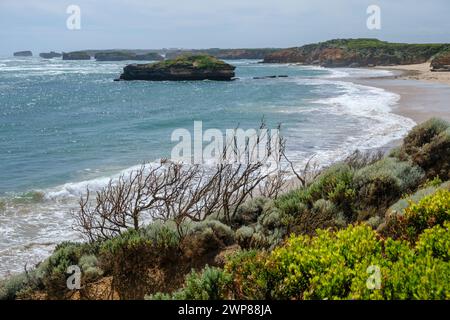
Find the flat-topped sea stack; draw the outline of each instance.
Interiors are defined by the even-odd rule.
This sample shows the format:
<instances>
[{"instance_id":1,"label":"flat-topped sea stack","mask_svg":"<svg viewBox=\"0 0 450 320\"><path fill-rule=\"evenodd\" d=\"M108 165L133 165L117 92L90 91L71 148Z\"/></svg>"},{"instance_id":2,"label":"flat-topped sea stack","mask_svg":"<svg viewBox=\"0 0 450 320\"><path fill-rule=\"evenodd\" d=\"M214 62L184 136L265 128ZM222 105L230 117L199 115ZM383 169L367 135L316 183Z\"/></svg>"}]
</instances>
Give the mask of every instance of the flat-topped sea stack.
<instances>
[{"instance_id":1,"label":"flat-topped sea stack","mask_svg":"<svg viewBox=\"0 0 450 320\"><path fill-rule=\"evenodd\" d=\"M435 71L435 72L439 71L443 71L450 72L450 49L446 51L444 51L435 56L431 62L431 71Z\"/></svg>"},{"instance_id":2,"label":"flat-topped sea stack","mask_svg":"<svg viewBox=\"0 0 450 320\"><path fill-rule=\"evenodd\" d=\"M32 51L21 51L17 52L14 52L13 56L14 55L16 57L31 57L33 56Z\"/></svg>"},{"instance_id":3,"label":"flat-topped sea stack","mask_svg":"<svg viewBox=\"0 0 450 320\"><path fill-rule=\"evenodd\" d=\"M99 52L95 54L95 59L98 61L123 61L127 60L148 61L161 61L165 59L160 55L154 52L142 54L137 54L132 52L122 51L108 51L106 52Z\"/></svg>"},{"instance_id":4,"label":"flat-topped sea stack","mask_svg":"<svg viewBox=\"0 0 450 320\"><path fill-rule=\"evenodd\" d=\"M264 63L296 63L308 65L318 65L326 67L355 67L380 66L418 64L426 62L438 53L447 48L447 44L421 44L391 43L374 39L339 39L287 49L279 50L267 55L264 59Z\"/></svg>"},{"instance_id":5,"label":"flat-topped sea stack","mask_svg":"<svg viewBox=\"0 0 450 320\"><path fill-rule=\"evenodd\" d=\"M58 52L50 51L52 52L44 53L40 53L39 56L44 59L50 59L62 57L62 54L60 53L56 53Z\"/></svg>"},{"instance_id":6,"label":"flat-topped sea stack","mask_svg":"<svg viewBox=\"0 0 450 320\"><path fill-rule=\"evenodd\" d=\"M91 57L87 52L81 51L77 51L75 52L63 53L63 60L90 60L91 58Z\"/></svg>"},{"instance_id":7,"label":"flat-topped sea stack","mask_svg":"<svg viewBox=\"0 0 450 320\"><path fill-rule=\"evenodd\" d=\"M211 56L203 55L192 55L188 56L182 56L172 60L167 60L156 63L148 64L134 64L126 66L119 80L138 80L161 81L175 81L198 80L206 80L229 81L233 79L235 75L235 67Z\"/></svg>"}]
</instances>

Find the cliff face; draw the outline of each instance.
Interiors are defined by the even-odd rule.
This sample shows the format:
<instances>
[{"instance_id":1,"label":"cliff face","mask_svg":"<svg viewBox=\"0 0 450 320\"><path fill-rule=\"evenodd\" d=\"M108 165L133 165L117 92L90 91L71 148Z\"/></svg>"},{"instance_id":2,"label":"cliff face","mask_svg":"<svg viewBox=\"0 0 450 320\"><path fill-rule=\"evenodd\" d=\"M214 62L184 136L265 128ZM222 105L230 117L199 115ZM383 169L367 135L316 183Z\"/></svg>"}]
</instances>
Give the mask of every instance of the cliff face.
<instances>
[{"instance_id":1,"label":"cliff face","mask_svg":"<svg viewBox=\"0 0 450 320\"><path fill-rule=\"evenodd\" d=\"M30 51L18 51L20 52L15 52L14 55L16 57L29 57L33 56L32 52Z\"/></svg>"},{"instance_id":2,"label":"cliff face","mask_svg":"<svg viewBox=\"0 0 450 320\"><path fill-rule=\"evenodd\" d=\"M374 39L345 39L343 40L333 40L321 43L307 45L299 47L280 50L268 55L264 59L264 63L296 63L316 65L327 67L352 67L378 65L384 66L388 65L411 64L423 63L427 61L443 49L447 45L441 44L402 44L385 42Z\"/></svg>"},{"instance_id":3,"label":"cliff face","mask_svg":"<svg viewBox=\"0 0 450 320\"><path fill-rule=\"evenodd\" d=\"M235 67L209 56L190 56L186 57L180 57L174 60L167 60L162 62L151 64L134 64L126 66L119 80L139 80L162 81L206 80L214 80L227 81L231 80L235 75L234 71Z\"/></svg>"},{"instance_id":4,"label":"cliff face","mask_svg":"<svg viewBox=\"0 0 450 320\"><path fill-rule=\"evenodd\" d=\"M76 51L78 52L63 53L63 60L90 60L91 58L91 57L88 53L81 51Z\"/></svg>"},{"instance_id":5,"label":"cliff face","mask_svg":"<svg viewBox=\"0 0 450 320\"><path fill-rule=\"evenodd\" d=\"M447 50L437 55L431 62L431 71L450 71L450 50Z\"/></svg>"},{"instance_id":6,"label":"cliff face","mask_svg":"<svg viewBox=\"0 0 450 320\"><path fill-rule=\"evenodd\" d=\"M95 59L98 61L120 61L131 60L146 61L144 60L151 61L159 61L164 60L162 56L156 53L137 54L132 52L112 51L114 52L100 52L95 54Z\"/></svg>"}]
</instances>

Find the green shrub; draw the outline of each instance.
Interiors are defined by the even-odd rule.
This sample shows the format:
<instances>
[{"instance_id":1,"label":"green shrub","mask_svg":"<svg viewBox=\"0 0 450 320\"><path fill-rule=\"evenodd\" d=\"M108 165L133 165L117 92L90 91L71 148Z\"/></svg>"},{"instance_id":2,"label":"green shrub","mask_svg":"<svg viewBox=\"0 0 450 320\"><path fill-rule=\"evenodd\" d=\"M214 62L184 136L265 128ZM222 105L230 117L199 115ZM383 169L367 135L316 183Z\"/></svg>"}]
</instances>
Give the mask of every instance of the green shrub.
<instances>
[{"instance_id":1,"label":"green shrub","mask_svg":"<svg viewBox=\"0 0 450 320\"><path fill-rule=\"evenodd\" d=\"M433 178L434 179L429 179L424 183L424 187L439 187L443 182L439 176L438 175Z\"/></svg>"},{"instance_id":2,"label":"green shrub","mask_svg":"<svg viewBox=\"0 0 450 320\"><path fill-rule=\"evenodd\" d=\"M28 284L28 278L26 274L22 273L17 275L12 276L7 279L0 282L0 300L14 300L20 292L21 291L25 289Z\"/></svg>"},{"instance_id":3,"label":"green shrub","mask_svg":"<svg viewBox=\"0 0 450 320\"><path fill-rule=\"evenodd\" d=\"M245 226L243 226L236 231L236 238L237 242L241 248L243 248L247 249L251 247L253 235L254 235L255 231L253 227Z\"/></svg>"},{"instance_id":4,"label":"green shrub","mask_svg":"<svg viewBox=\"0 0 450 320\"><path fill-rule=\"evenodd\" d=\"M450 262L450 222L446 221L442 226L437 226L431 229L427 229L420 235L416 245L417 254L421 255L425 257L430 255L436 259L440 259L446 262Z\"/></svg>"},{"instance_id":5,"label":"green shrub","mask_svg":"<svg viewBox=\"0 0 450 320\"><path fill-rule=\"evenodd\" d=\"M402 153L402 147L400 146L396 147L395 147L390 150L388 154L388 157L395 158L400 158L400 157Z\"/></svg>"},{"instance_id":6,"label":"green shrub","mask_svg":"<svg viewBox=\"0 0 450 320\"><path fill-rule=\"evenodd\" d=\"M307 189L301 188L296 190L292 191L280 196L279 198L274 201L274 206L278 209L285 215L296 216L299 212L303 212L307 207L307 202L309 201L309 197L307 193Z\"/></svg>"},{"instance_id":7,"label":"green shrub","mask_svg":"<svg viewBox=\"0 0 450 320\"><path fill-rule=\"evenodd\" d=\"M309 200L311 204L320 199L330 200L341 210L345 212L348 211L352 211L352 203L355 197L355 191L353 188L353 181L354 171L348 164L338 164L333 166L332 166L326 170L320 175L317 178L308 188Z\"/></svg>"},{"instance_id":8,"label":"green shrub","mask_svg":"<svg viewBox=\"0 0 450 320\"><path fill-rule=\"evenodd\" d=\"M441 225L446 221L450 220L450 191L446 190L438 190L433 195L427 196L414 205L414 203L405 209L404 219L408 229L408 232L413 238L427 228L437 225Z\"/></svg>"},{"instance_id":9,"label":"green shrub","mask_svg":"<svg viewBox=\"0 0 450 320\"><path fill-rule=\"evenodd\" d=\"M121 299L142 299L147 292L156 290L160 287L163 280L159 278L159 274L148 272L152 267L156 267L160 263L159 259L166 253L163 250L159 252L157 247L151 241L144 237L137 230L129 230L121 235L105 242L101 247L101 267L113 276L113 286L117 291Z\"/></svg>"},{"instance_id":10,"label":"green shrub","mask_svg":"<svg viewBox=\"0 0 450 320\"><path fill-rule=\"evenodd\" d=\"M197 234L205 238L205 241L211 240L214 238L215 241L219 242L225 246L233 244L235 240L234 237L234 231L230 227L219 221L215 220L204 220L206 221L199 222L195 224L192 229L192 234Z\"/></svg>"},{"instance_id":11,"label":"green shrub","mask_svg":"<svg viewBox=\"0 0 450 320\"><path fill-rule=\"evenodd\" d=\"M75 265L80 267L80 260L83 255L94 255L98 254L98 248L97 244L63 242L56 247L52 255L41 263L34 272L37 281L42 283L46 290L50 298L54 298L59 299L64 298L68 291L66 280L69 275L67 273L68 267Z\"/></svg>"},{"instance_id":12,"label":"green shrub","mask_svg":"<svg viewBox=\"0 0 450 320\"><path fill-rule=\"evenodd\" d=\"M390 205L402 195L418 186L423 178L423 173L421 169L406 162L399 161L394 158L386 158L357 171L355 175L355 183L359 191L359 205L363 208L371 207L378 208L386 208Z\"/></svg>"},{"instance_id":13,"label":"green shrub","mask_svg":"<svg viewBox=\"0 0 450 320\"><path fill-rule=\"evenodd\" d=\"M372 216L365 222L374 229L376 229L380 226L383 221L383 219L381 217L377 216Z\"/></svg>"},{"instance_id":14,"label":"green shrub","mask_svg":"<svg viewBox=\"0 0 450 320\"><path fill-rule=\"evenodd\" d=\"M450 190L446 188L446 184L442 184L439 188L431 187L417 191L413 196L399 201L387 212L385 222L379 228L379 232L386 236L405 239L414 242L419 234L425 229L438 224L442 225L444 221L449 220L450 214Z\"/></svg>"},{"instance_id":15,"label":"green shrub","mask_svg":"<svg viewBox=\"0 0 450 320\"><path fill-rule=\"evenodd\" d=\"M355 202L357 193L353 183L354 171L348 164L337 164L327 169L322 173L312 182L310 186L293 191L285 195L280 196L274 203L275 208L279 211L282 217L290 216L295 219L288 220L288 224L286 225L287 233L291 232L312 234L318 228L324 228L332 226L341 226L346 225L347 221L352 221L355 208Z\"/></svg>"},{"instance_id":16,"label":"green shrub","mask_svg":"<svg viewBox=\"0 0 450 320\"><path fill-rule=\"evenodd\" d=\"M236 299L257 300L272 299L271 293L272 289L269 275L266 263L268 255L263 251L249 250L251 251L241 251L232 256L224 267L225 271L232 276L232 280L230 298Z\"/></svg>"},{"instance_id":17,"label":"green shrub","mask_svg":"<svg viewBox=\"0 0 450 320\"><path fill-rule=\"evenodd\" d=\"M404 139L402 147L402 155L411 155L419 151L425 145L429 143L437 136L448 128L450 127L449 123L441 119L433 118L413 128Z\"/></svg>"},{"instance_id":18,"label":"green shrub","mask_svg":"<svg viewBox=\"0 0 450 320\"><path fill-rule=\"evenodd\" d=\"M232 278L227 273L220 269L212 267L207 265L202 272L198 272L192 271L188 276L187 274L184 287L177 291L171 294L158 293L153 295L147 296L146 299L157 300L222 300L227 298L226 293L226 288Z\"/></svg>"},{"instance_id":19,"label":"green shrub","mask_svg":"<svg viewBox=\"0 0 450 320\"><path fill-rule=\"evenodd\" d=\"M431 179L438 176L445 180L450 179L450 124L443 120L433 118L426 122L415 127L404 140L400 153L399 158L405 160L410 160L425 170L427 178Z\"/></svg>"},{"instance_id":20,"label":"green shrub","mask_svg":"<svg viewBox=\"0 0 450 320\"><path fill-rule=\"evenodd\" d=\"M388 209L387 214L388 215L403 215L406 208L408 208L411 203L416 203L422 199L426 196L427 196L434 193L437 189L436 187L432 186L417 190L415 193L399 200Z\"/></svg>"},{"instance_id":21,"label":"green shrub","mask_svg":"<svg viewBox=\"0 0 450 320\"><path fill-rule=\"evenodd\" d=\"M82 279L89 282L94 281L103 275L103 270L99 267L99 263L98 258L94 255L90 254L92 255L83 255L79 260L79 267L81 268L83 277Z\"/></svg>"},{"instance_id":22,"label":"green shrub","mask_svg":"<svg viewBox=\"0 0 450 320\"><path fill-rule=\"evenodd\" d=\"M350 226L346 229L337 232L319 231L315 237L303 236L292 236L285 245L269 253L251 251L242 253L227 263L225 270L233 276L231 290L234 298L243 299L410 299L448 299L450 295L450 223L446 222L443 227L439 226L429 229L419 237L416 247L412 248L407 242L389 239L385 240L379 239L376 233L368 226ZM380 288L371 288L367 285L371 275L371 269L380 271Z\"/></svg>"},{"instance_id":23,"label":"green shrub","mask_svg":"<svg viewBox=\"0 0 450 320\"><path fill-rule=\"evenodd\" d=\"M331 200L320 199L314 202L311 209L306 210L297 216L294 222L295 226L291 229L293 233L302 234L314 234L317 228L341 227L346 225L348 219L336 206Z\"/></svg>"},{"instance_id":24,"label":"green shrub","mask_svg":"<svg viewBox=\"0 0 450 320\"><path fill-rule=\"evenodd\" d=\"M276 207L272 201L264 206L264 213L259 216L256 224L252 227L254 230L249 247L243 246L243 248L250 248L269 249L274 247L281 243L291 227L292 227L296 219L294 216L283 213L283 211ZM300 205L298 209L301 211L298 214L303 211L302 207L307 208L303 205Z\"/></svg>"},{"instance_id":25,"label":"green shrub","mask_svg":"<svg viewBox=\"0 0 450 320\"><path fill-rule=\"evenodd\" d=\"M141 233L144 238L152 242L152 244L159 248L163 250L167 250L173 248L177 248L180 242L180 238L178 232L177 232L175 223L172 221L160 222L162 221L156 221L151 223L147 226L142 229Z\"/></svg>"},{"instance_id":26,"label":"green shrub","mask_svg":"<svg viewBox=\"0 0 450 320\"><path fill-rule=\"evenodd\" d=\"M250 200L246 202L241 206L238 209L236 214L233 218L232 225L238 226L249 225L256 222L258 217L263 213L264 207L270 200L266 198L259 197Z\"/></svg>"},{"instance_id":27,"label":"green shrub","mask_svg":"<svg viewBox=\"0 0 450 320\"><path fill-rule=\"evenodd\" d=\"M180 248L182 255L182 261L185 268L181 276L181 280L184 280L184 274L188 273L193 268L197 270L203 268L206 264L213 265L217 264L215 258L224 250L235 243L235 233L230 227L216 220L206 220L202 222L193 223L191 232L183 239Z\"/></svg>"},{"instance_id":28,"label":"green shrub","mask_svg":"<svg viewBox=\"0 0 450 320\"><path fill-rule=\"evenodd\" d=\"M446 180L450 179L450 127L447 130L441 133L437 136L429 143L423 146L421 150L411 156L414 162L425 170L428 178L432 178L438 176Z\"/></svg>"}]
</instances>

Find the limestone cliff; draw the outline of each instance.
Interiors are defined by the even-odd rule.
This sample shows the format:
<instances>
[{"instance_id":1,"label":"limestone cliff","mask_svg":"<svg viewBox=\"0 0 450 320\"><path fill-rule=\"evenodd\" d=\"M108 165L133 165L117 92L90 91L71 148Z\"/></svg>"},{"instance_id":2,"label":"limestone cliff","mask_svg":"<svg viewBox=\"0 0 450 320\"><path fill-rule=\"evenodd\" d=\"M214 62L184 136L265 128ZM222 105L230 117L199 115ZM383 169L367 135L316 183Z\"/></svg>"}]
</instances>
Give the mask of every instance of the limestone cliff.
<instances>
[{"instance_id":1,"label":"limestone cliff","mask_svg":"<svg viewBox=\"0 0 450 320\"><path fill-rule=\"evenodd\" d=\"M447 46L444 44L413 44L391 43L386 42L375 39L338 39L315 44L311 44L300 47L279 50L266 56L263 61L266 63L297 63L313 65L318 65L326 67L359 67L381 65L379 66L413 64L424 63Z\"/></svg>"}]
</instances>

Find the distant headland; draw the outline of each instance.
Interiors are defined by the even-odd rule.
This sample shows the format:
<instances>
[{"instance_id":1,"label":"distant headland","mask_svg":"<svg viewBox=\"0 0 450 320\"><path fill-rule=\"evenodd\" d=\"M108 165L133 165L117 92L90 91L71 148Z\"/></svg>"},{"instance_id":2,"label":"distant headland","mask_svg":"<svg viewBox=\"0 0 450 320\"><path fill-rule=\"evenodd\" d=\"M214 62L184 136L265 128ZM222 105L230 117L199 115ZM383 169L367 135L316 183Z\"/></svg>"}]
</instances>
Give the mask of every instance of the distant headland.
<instances>
[{"instance_id":1,"label":"distant headland","mask_svg":"<svg viewBox=\"0 0 450 320\"><path fill-rule=\"evenodd\" d=\"M263 63L293 63L309 65L317 65L325 67L362 67L407 65L431 62L431 71L450 71L450 44L445 43L437 44L420 44L394 43L368 38L358 39L337 39L295 47L282 49L276 48L259 48L225 49L214 48L206 49L164 49L144 50L140 49L132 50L121 49L107 50L86 50L63 53L62 60L89 60L93 58L98 61L123 61L127 60L146 61L161 61L165 59L175 59L181 56L205 55L227 60L238 59L254 59L263 60ZM14 52L14 56L33 56L31 51ZM53 57L59 57L51 53L39 55L44 58Z\"/></svg>"}]
</instances>

